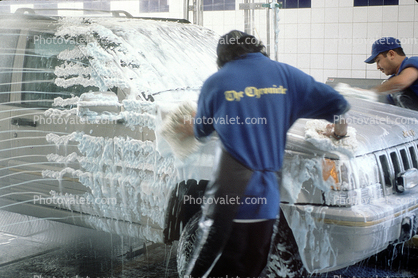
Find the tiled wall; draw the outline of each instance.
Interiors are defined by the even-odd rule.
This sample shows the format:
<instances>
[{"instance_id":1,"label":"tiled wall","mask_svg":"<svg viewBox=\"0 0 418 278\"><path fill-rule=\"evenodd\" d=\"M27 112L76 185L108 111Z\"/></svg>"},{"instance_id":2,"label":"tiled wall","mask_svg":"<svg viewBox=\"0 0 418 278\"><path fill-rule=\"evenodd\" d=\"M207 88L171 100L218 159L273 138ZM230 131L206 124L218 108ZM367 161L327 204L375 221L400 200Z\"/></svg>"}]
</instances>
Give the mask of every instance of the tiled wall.
<instances>
[{"instance_id":1,"label":"tiled wall","mask_svg":"<svg viewBox=\"0 0 418 278\"><path fill-rule=\"evenodd\" d=\"M407 56L418 55L418 3L414 0L399 0L399 6L353 7L353 0L312 0L312 9L283 9L279 11L279 27L278 60L295 66L312 75L319 81L325 82L328 77L369 78L386 78L386 76L376 69L376 64L369 65L363 62L370 55L372 42L383 36L392 36L400 39L405 52ZM204 25L222 34L234 28L244 29L243 11L232 12L225 12L221 15L208 12L204 13ZM255 20L256 30L255 35L261 37L262 42L266 40L266 11L255 11Z\"/></svg>"},{"instance_id":2,"label":"tiled wall","mask_svg":"<svg viewBox=\"0 0 418 278\"><path fill-rule=\"evenodd\" d=\"M376 64L368 65L363 62L370 54L372 42L383 36L392 36L400 39L407 56L418 55L418 3L414 0L399 0L399 6L353 7L353 0L312 0L312 7L304 9L283 9L279 11L279 20L278 60L295 66L312 75L319 81L325 82L328 77L377 78L387 78L376 69ZM103 1L85 0L83 1L59 1L56 7L61 8L69 7L84 8L96 7L100 9L125 10L136 16L174 17L183 18L183 0L169 0L170 13L163 13L141 14L138 1L125 0ZM204 12L204 26L214 30L221 35L233 29L244 30L244 13L238 6L245 0L236 0L236 11L210 11ZM267 10L255 10L254 15L254 34L266 44ZM10 7L0 7L0 11L15 11L17 7L34 6L31 2L19 1L1 1L2 5L10 2ZM270 43L271 55L274 59L274 31L273 12L270 12L270 20L271 38ZM47 2L49 6L51 1L37 1L33 3ZM189 20L193 20L191 11ZM265 2L262 0L254 2Z\"/></svg>"}]
</instances>

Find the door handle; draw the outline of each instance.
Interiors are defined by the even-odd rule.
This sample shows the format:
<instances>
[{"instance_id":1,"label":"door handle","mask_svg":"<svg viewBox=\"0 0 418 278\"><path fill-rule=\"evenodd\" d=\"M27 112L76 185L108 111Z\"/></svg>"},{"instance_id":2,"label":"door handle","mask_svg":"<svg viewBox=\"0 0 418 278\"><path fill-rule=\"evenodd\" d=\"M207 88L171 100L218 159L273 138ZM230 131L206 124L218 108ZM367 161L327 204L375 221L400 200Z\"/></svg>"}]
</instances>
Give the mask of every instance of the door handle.
<instances>
[{"instance_id":1,"label":"door handle","mask_svg":"<svg viewBox=\"0 0 418 278\"><path fill-rule=\"evenodd\" d=\"M11 119L11 123L12 125L21 126L28 126L35 127L37 126L37 122L33 120L25 118L17 118L19 117Z\"/></svg>"}]
</instances>

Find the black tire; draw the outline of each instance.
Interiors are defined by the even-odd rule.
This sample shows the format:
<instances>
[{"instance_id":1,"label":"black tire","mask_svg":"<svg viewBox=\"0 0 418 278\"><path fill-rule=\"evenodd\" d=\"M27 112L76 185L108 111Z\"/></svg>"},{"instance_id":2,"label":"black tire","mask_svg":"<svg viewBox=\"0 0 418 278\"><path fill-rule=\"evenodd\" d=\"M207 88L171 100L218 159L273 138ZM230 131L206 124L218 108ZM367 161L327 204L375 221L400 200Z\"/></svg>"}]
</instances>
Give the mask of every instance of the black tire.
<instances>
[{"instance_id":1,"label":"black tire","mask_svg":"<svg viewBox=\"0 0 418 278\"><path fill-rule=\"evenodd\" d=\"M179 277L183 278L188 264L193 253L196 239L197 237L198 225L202 214L200 210L194 215L192 217L188 222L184 228L181 234L178 245L177 252L177 268Z\"/></svg>"},{"instance_id":2,"label":"black tire","mask_svg":"<svg viewBox=\"0 0 418 278\"><path fill-rule=\"evenodd\" d=\"M279 224L275 228L275 234L272 240L272 248L266 268L266 273L267 277L291 277L298 278L307 276L307 272L303 265L295 239L291 230L282 212L281 211Z\"/></svg>"}]
</instances>

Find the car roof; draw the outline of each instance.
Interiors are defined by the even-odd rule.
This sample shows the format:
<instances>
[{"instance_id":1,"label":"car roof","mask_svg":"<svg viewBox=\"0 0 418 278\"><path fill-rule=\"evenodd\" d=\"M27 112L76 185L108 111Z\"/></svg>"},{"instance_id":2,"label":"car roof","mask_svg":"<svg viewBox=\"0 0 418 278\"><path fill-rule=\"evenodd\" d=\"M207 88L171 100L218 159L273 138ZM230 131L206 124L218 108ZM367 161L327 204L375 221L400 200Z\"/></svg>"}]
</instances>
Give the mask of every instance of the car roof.
<instances>
[{"instance_id":1,"label":"car roof","mask_svg":"<svg viewBox=\"0 0 418 278\"><path fill-rule=\"evenodd\" d=\"M84 12L81 15L76 13L69 15L72 17L76 16L79 17L106 17L123 18L121 17L136 19L143 19L159 21L166 21L182 23L186 24L190 24L189 20L178 18L151 17L134 17L129 13L123 10L109 10L87 9L75 9L71 8L59 9L52 9L44 8L46 9L35 8L18 8L14 13L10 13L2 14L2 17L7 17L7 19L19 18L23 16L23 17L34 20L56 20L60 18L66 17L67 16L53 15L49 15L53 12L63 11Z\"/></svg>"}]
</instances>

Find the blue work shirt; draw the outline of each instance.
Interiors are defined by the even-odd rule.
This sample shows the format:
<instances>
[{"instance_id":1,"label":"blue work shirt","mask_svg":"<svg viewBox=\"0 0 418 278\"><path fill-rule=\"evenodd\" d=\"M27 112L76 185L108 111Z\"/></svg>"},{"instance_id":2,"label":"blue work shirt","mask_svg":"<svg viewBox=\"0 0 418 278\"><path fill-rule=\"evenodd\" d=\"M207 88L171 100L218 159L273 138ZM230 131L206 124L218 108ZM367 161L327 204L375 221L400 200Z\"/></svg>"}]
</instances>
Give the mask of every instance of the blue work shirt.
<instances>
[{"instance_id":1,"label":"blue work shirt","mask_svg":"<svg viewBox=\"0 0 418 278\"><path fill-rule=\"evenodd\" d=\"M236 219L274 219L278 215L280 199L276 172L281 168L285 149L287 131L298 118L318 118L333 121L334 115L344 114L349 108L347 101L337 92L327 85L317 82L310 76L292 66L274 61L260 53L250 53L239 59L228 62L221 69L206 80L200 93L194 128L196 138L205 137L216 131L225 148L232 156L254 172L246 188Z\"/></svg>"},{"instance_id":2,"label":"blue work shirt","mask_svg":"<svg viewBox=\"0 0 418 278\"><path fill-rule=\"evenodd\" d=\"M405 58L401 64L401 65L397 74L392 75L391 77L393 77L400 74L405 68L412 67L418 69L418 57L411 57L409 58ZM409 87L407 87L411 90L418 96L418 80L417 80Z\"/></svg>"}]
</instances>

